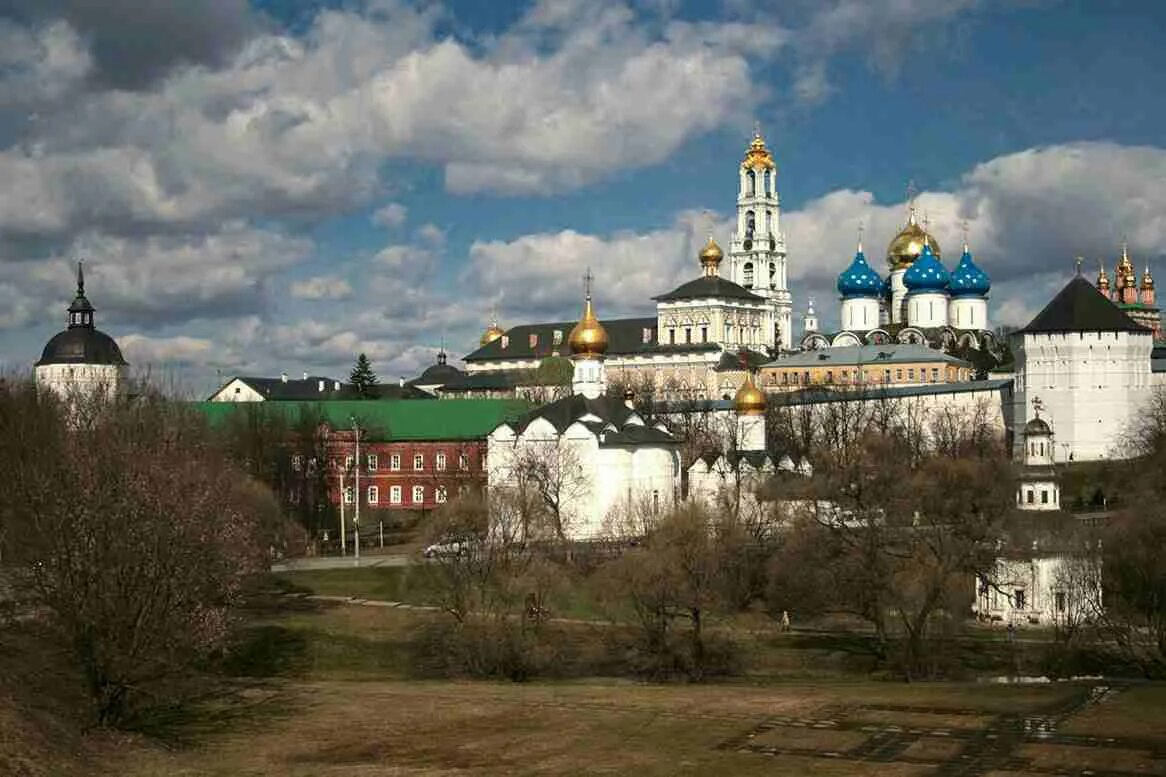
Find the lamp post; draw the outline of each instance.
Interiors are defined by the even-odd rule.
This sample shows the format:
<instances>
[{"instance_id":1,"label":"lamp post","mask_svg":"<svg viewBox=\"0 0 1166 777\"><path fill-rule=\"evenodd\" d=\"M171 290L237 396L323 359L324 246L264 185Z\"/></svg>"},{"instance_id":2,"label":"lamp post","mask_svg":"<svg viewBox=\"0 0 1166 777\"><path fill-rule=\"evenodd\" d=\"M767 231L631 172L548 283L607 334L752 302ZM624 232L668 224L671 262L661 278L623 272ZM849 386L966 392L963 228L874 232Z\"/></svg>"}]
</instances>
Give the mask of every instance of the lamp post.
<instances>
[{"instance_id":1,"label":"lamp post","mask_svg":"<svg viewBox=\"0 0 1166 777\"><path fill-rule=\"evenodd\" d=\"M361 467L360 454L360 430L355 418L351 418L354 433L355 447L355 502L354 529L354 565L360 566L360 542L359 531L360 509L360 471Z\"/></svg>"},{"instance_id":2,"label":"lamp post","mask_svg":"<svg viewBox=\"0 0 1166 777\"><path fill-rule=\"evenodd\" d=\"M346 532L347 530L345 518L345 478L346 468L341 465L339 469L340 522L339 535L341 553L342 557L346 555Z\"/></svg>"}]
</instances>

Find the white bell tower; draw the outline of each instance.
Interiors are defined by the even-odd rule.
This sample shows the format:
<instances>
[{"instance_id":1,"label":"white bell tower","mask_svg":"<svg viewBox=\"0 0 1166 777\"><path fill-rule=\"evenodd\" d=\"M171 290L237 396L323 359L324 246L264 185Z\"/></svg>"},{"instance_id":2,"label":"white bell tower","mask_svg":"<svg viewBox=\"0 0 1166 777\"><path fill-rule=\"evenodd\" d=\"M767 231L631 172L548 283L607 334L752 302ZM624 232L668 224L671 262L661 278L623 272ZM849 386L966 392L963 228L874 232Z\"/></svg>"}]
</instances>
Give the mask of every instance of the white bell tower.
<instances>
[{"instance_id":1,"label":"white bell tower","mask_svg":"<svg viewBox=\"0 0 1166 777\"><path fill-rule=\"evenodd\" d=\"M731 280L769 301L773 307L775 325L779 334L775 345L782 349L792 349L792 299L788 286L785 238L780 226L780 201L776 186L776 166L759 129L755 128L754 135L739 170L739 191L737 203L737 224L730 244L729 259L729 275Z\"/></svg>"}]
</instances>

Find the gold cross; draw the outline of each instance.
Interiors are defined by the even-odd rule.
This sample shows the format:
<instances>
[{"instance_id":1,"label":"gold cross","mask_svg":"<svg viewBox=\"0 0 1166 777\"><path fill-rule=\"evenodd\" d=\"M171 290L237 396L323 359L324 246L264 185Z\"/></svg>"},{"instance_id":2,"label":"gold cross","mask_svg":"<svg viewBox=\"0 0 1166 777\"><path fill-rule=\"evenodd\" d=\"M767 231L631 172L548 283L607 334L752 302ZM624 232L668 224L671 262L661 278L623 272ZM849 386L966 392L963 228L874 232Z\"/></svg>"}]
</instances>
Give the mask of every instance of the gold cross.
<instances>
[{"instance_id":1,"label":"gold cross","mask_svg":"<svg viewBox=\"0 0 1166 777\"><path fill-rule=\"evenodd\" d=\"M589 266L583 276L585 294L587 299L591 300L591 294L592 284L594 277Z\"/></svg>"}]
</instances>

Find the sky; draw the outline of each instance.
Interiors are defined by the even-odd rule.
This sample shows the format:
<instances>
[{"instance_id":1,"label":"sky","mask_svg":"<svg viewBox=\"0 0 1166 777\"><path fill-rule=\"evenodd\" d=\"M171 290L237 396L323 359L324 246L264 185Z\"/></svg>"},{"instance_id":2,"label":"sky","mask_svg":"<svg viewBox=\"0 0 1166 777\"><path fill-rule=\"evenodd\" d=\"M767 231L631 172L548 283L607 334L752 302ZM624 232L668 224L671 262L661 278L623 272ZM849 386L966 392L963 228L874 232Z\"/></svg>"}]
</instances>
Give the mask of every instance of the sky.
<instances>
[{"instance_id":1,"label":"sky","mask_svg":"<svg viewBox=\"0 0 1166 777\"><path fill-rule=\"evenodd\" d=\"M495 309L501 326L578 317L584 270L592 268L599 317L653 314L652 297L700 274L695 254L710 232L724 245L729 241L739 163L756 121L776 159L796 321L812 298L825 328L837 325L836 278L853 257L860 222L868 259L885 274L884 249L904 222L909 181L950 266L958 256L964 221L975 260L990 273L992 323L1023 326L1072 275L1078 254L1093 275L1100 259L1111 269L1124 239L1136 264L1166 274L1166 103L1160 97L1166 62L1166 4L1144 0L572 0L409 2L405 0L104 0L6 0L0 4L0 371L27 371L65 319L76 261L82 258L99 328L115 336L135 370L171 376L197 396L231 375L319 374L344 378L359 351L367 353L384 382L417 375L444 343L453 361L472 351Z\"/></svg>"}]
</instances>

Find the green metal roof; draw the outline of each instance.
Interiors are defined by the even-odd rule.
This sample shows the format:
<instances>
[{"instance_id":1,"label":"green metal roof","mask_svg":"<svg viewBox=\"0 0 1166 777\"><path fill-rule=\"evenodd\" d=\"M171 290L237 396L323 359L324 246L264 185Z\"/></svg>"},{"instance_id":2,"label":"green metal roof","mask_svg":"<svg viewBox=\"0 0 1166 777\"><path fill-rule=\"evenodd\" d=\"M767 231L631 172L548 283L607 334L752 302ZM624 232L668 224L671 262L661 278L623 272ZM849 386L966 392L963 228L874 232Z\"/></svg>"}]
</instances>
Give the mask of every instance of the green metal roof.
<instances>
[{"instance_id":1,"label":"green metal roof","mask_svg":"<svg viewBox=\"0 0 1166 777\"><path fill-rule=\"evenodd\" d=\"M292 423L300 421L302 411L318 416L334 429L349 429L354 418L373 440L425 440L430 441L483 439L501 423L521 417L531 409L531 402L515 399L450 399L446 400L387 400L300 402L293 401L252 403L246 402L193 402L189 406L206 417L211 426L217 426L238 415L252 413L277 415Z\"/></svg>"}]
</instances>

